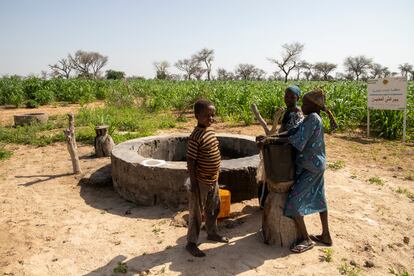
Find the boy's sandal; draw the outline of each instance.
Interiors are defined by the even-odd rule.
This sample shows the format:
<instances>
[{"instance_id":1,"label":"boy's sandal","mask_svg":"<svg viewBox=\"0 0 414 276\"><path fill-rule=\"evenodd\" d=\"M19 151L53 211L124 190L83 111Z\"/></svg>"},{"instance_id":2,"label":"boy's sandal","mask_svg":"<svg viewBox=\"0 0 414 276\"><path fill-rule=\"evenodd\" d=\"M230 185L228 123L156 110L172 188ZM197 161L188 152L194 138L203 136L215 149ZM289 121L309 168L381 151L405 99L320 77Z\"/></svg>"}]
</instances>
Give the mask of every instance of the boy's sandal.
<instances>
[{"instance_id":1,"label":"boy's sandal","mask_svg":"<svg viewBox=\"0 0 414 276\"><path fill-rule=\"evenodd\" d=\"M303 241L302 242L298 244L294 244L290 249L292 252L297 253L302 253L311 249L314 247L314 243L313 242Z\"/></svg>"},{"instance_id":2,"label":"boy's sandal","mask_svg":"<svg viewBox=\"0 0 414 276\"><path fill-rule=\"evenodd\" d=\"M326 242L323 240L321 235L310 235L310 237L309 235L310 239L318 243L324 244L326 246L332 246L332 242Z\"/></svg>"}]
</instances>

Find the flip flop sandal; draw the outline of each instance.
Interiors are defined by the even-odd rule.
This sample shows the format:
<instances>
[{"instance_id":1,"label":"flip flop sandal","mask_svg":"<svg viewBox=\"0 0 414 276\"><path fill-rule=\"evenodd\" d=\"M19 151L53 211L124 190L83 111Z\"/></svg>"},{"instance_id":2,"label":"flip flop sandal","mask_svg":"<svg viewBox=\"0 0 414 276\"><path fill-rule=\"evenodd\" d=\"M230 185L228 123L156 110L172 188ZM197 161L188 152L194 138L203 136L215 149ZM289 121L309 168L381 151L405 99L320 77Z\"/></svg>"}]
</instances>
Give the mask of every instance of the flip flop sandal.
<instances>
[{"instance_id":1,"label":"flip flop sandal","mask_svg":"<svg viewBox=\"0 0 414 276\"><path fill-rule=\"evenodd\" d=\"M323 244L327 246L332 246L332 242L329 243L324 241L318 237L321 237L317 235L310 235L310 237L309 235L310 239L316 242Z\"/></svg>"},{"instance_id":2,"label":"flip flop sandal","mask_svg":"<svg viewBox=\"0 0 414 276\"><path fill-rule=\"evenodd\" d=\"M307 244L301 243L296 245L290 249L292 252L297 253L302 253L311 249L314 247L314 243L312 242Z\"/></svg>"}]
</instances>

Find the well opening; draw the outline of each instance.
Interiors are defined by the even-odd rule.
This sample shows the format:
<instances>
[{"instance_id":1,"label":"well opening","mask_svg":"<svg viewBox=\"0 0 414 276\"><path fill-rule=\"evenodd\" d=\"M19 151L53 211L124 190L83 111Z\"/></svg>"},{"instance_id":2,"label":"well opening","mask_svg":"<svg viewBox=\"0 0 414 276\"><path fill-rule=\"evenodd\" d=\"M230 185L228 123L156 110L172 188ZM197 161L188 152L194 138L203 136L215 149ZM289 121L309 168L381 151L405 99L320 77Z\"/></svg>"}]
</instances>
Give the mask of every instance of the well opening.
<instances>
[{"instance_id":1,"label":"well opening","mask_svg":"<svg viewBox=\"0 0 414 276\"><path fill-rule=\"evenodd\" d=\"M175 138L163 139L156 139L141 144L136 153L146 158L159 159L167 161L186 161L186 154L188 137L173 137ZM249 140L243 140L226 137L218 137L222 160L227 160L247 157L252 156L257 154L257 147L255 143Z\"/></svg>"}]
</instances>

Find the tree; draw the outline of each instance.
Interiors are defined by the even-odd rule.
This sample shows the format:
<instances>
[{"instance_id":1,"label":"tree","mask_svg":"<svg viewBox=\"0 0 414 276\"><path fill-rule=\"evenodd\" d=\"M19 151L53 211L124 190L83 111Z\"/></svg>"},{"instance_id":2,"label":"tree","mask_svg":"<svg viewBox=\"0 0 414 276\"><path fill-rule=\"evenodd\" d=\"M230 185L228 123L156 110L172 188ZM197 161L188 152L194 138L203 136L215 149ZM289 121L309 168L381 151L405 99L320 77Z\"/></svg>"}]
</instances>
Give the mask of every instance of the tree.
<instances>
[{"instance_id":1,"label":"tree","mask_svg":"<svg viewBox=\"0 0 414 276\"><path fill-rule=\"evenodd\" d=\"M254 65L250 64L240 64L236 67L235 72L235 74L238 79L246 80L250 80L254 79L257 69Z\"/></svg>"},{"instance_id":2,"label":"tree","mask_svg":"<svg viewBox=\"0 0 414 276\"><path fill-rule=\"evenodd\" d=\"M275 80L280 81L284 79L284 76L283 78L279 71L275 71L270 75L268 76L268 80L271 81Z\"/></svg>"},{"instance_id":3,"label":"tree","mask_svg":"<svg viewBox=\"0 0 414 276\"><path fill-rule=\"evenodd\" d=\"M235 76L234 75L233 73L226 70L222 68L219 68L217 71L217 80L224 81L233 80Z\"/></svg>"},{"instance_id":4,"label":"tree","mask_svg":"<svg viewBox=\"0 0 414 276\"><path fill-rule=\"evenodd\" d=\"M318 62L314 64L314 69L318 74L322 74L323 81L333 77L329 76L329 75L333 70L337 68L337 65L332 63L324 62Z\"/></svg>"},{"instance_id":5,"label":"tree","mask_svg":"<svg viewBox=\"0 0 414 276\"><path fill-rule=\"evenodd\" d=\"M253 79L259 81L264 80L266 77L266 72L264 70L257 68L256 69L253 74Z\"/></svg>"},{"instance_id":6,"label":"tree","mask_svg":"<svg viewBox=\"0 0 414 276\"><path fill-rule=\"evenodd\" d=\"M413 65L406 63L402 64L400 64L398 68L401 72L401 74L403 77L407 77L408 79L408 74L412 72L413 70Z\"/></svg>"},{"instance_id":7,"label":"tree","mask_svg":"<svg viewBox=\"0 0 414 276\"><path fill-rule=\"evenodd\" d=\"M285 74L284 81L287 82L288 76L289 74L297 65L298 60L304 48L304 44L299 43L297 42L293 42L295 43L287 44L283 44L282 47L284 50L283 54L282 52L282 57L280 60L269 58L269 61L276 64L277 67Z\"/></svg>"},{"instance_id":8,"label":"tree","mask_svg":"<svg viewBox=\"0 0 414 276\"><path fill-rule=\"evenodd\" d=\"M197 53L198 54L193 55L193 57L192 58L196 60L200 63L202 62L204 63L206 67L203 71L207 73L207 80L211 80L212 61L214 60L214 51L215 50L211 49L204 48Z\"/></svg>"},{"instance_id":9,"label":"tree","mask_svg":"<svg viewBox=\"0 0 414 276\"><path fill-rule=\"evenodd\" d=\"M70 74L73 68L69 58L62 58L57 63L53 65L49 65L49 67L52 71L51 75L54 77L70 79Z\"/></svg>"},{"instance_id":10,"label":"tree","mask_svg":"<svg viewBox=\"0 0 414 276\"><path fill-rule=\"evenodd\" d=\"M390 70L389 72L388 67L384 67L380 64L376 63L372 63L374 64L371 64L370 71L371 75L370 77L374 79L376 78L380 78L387 77L389 74L390 76Z\"/></svg>"},{"instance_id":11,"label":"tree","mask_svg":"<svg viewBox=\"0 0 414 276\"><path fill-rule=\"evenodd\" d=\"M74 56L70 55L68 57L70 61L72 68L78 72L78 76L88 78L92 78L97 79L100 75L100 71L106 64L108 60L108 56L104 56L97 52L89 52L78 50Z\"/></svg>"},{"instance_id":12,"label":"tree","mask_svg":"<svg viewBox=\"0 0 414 276\"><path fill-rule=\"evenodd\" d=\"M346 71L351 74L353 74L356 76L356 80L358 81L361 74L366 74L366 72L370 67L372 63L372 59L370 58L365 57L364 55L359 55L361 56L351 57L347 57L344 62L344 66Z\"/></svg>"},{"instance_id":13,"label":"tree","mask_svg":"<svg viewBox=\"0 0 414 276\"><path fill-rule=\"evenodd\" d=\"M191 77L198 71L202 70L200 63L198 60L191 58L193 59L186 59L178 60L175 64L176 68L184 72L185 72L184 78L187 80L191 80Z\"/></svg>"},{"instance_id":14,"label":"tree","mask_svg":"<svg viewBox=\"0 0 414 276\"><path fill-rule=\"evenodd\" d=\"M121 71L111 70L107 70L106 73L106 79L111 80L117 80L124 79L125 77L125 73Z\"/></svg>"},{"instance_id":15,"label":"tree","mask_svg":"<svg viewBox=\"0 0 414 276\"><path fill-rule=\"evenodd\" d=\"M167 69L171 66L170 65L167 61L162 61L158 62L154 62L153 65L155 67L156 71L156 79L159 79L164 80L169 78L169 74Z\"/></svg>"}]
</instances>

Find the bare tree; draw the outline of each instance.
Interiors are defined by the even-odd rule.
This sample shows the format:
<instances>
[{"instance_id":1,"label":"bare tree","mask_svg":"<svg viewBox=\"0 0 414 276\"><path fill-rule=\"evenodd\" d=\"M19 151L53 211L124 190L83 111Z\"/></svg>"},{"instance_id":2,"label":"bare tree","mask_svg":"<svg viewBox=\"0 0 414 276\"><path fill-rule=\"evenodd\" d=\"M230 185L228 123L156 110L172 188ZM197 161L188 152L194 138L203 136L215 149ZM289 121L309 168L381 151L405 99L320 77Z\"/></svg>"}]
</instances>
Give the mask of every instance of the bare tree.
<instances>
[{"instance_id":1,"label":"bare tree","mask_svg":"<svg viewBox=\"0 0 414 276\"><path fill-rule=\"evenodd\" d=\"M207 70L203 68L200 66L198 67L197 67L194 73L195 74L193 74L196 79L197 80L201 80L203 75L205 74Z\"/></svg>"},{"instance_id":2,"label":"bare tree","mask_svg":"<svg viewBox=\"0 0 414 276\"><path fill-rule=\"evenodd\" d=\"M41 70L41 71L40 75L43 80L46 80L48 77L48 72L44 70Z\"/></svg>"},{"instance_id":3,"label":"bare tree","mask_svg":"<svg viewBox=\"0 0 414 276\"><path fill-rule=\"evenodd\" d=\"M408 77L408 74L412 72L413 70L413 65L406 63L402 64L400 64L398 68L401 72L401 75L404 77Z\"/></svg>"},{"instance_id":4,"label":"bare tree","mask_svg":"<svg viewBox=\"0 0 414 276\"><path fill-rule=\"evenodd\" d=\"M207 73L207 80L211 80L212 61L214 60L214 51L215 50L211 49L204 48L201 50L196 54L191 57L201 63L202 62L204 63L206 68L203 71Z\"/></svg>"},{"instance_id":5,"label":"bare tree","mask_svg":"<svg viewBox=\"0 0 414 276\"><path fill-rule=\"evenodd\" d=\"M282 47L284 50L283 54L282 52L282 57L280 60L271 58L269 58L269 61L276 64L276 65L285 75L284 81L287 82L288 76L291 71L297 66L298 60L304 48L304 44L299 43L297 42L293 42L295 43L287 44L283 44Z\"/></svg>"},{"instance_id":6,"label":"bare tree","mask_svg":"<svg viewBox=\"0 0 414 276\"><path fill-rule=\"evenodd\" d=\"M314 69L314 65L304 60L303 59L300 63L300 66L303 71L304 72L302 72L306 79L306 80L310 80L312 76L312 70Z\"/></svg>"},{"instance_id":7,"label":"bare tree","mask_svg":"<svg viewBox=\"0 0 414 276\"><path fill-rule=\"evenodd\" d=\"M390 70L389 72L388 67L384 67L380 64L376 63L372 63L374 64L371 64L370 71L371 75L369 76L374 79L376 78L380 78L385 77L389 75L390 75Z\"/></svg>"},{"instance_id":8,"label":"bare tree","mask_svg":"<svg viewBox=\"0 0 414 276\"><path fill-rule=\"evenodd\" d=\"M194 59L181 59L183 60L179 60L175 63L175 67L180 70L184 72L185 72L185 74L184 78L187 80L191 80L191 78L196 72L201 70L200 62L198 60Z\"/></svg>"},{"instance_id":9,"label":"bare tree","mask_svg":"<svg viewBox=\"0 0 414 276\"><path fill-rule=\"evenodd\" d=\"M275 80L280 81L284 79L282 75L281 75L279 71L275 71L270 75L268 76L268 80L270 81Z\"/></svg>"},{"instance_id":10,"label":"bare tree","mask_svg":"<svg viewBox=\"0 0 414 276\"><path fill-rule=\"evenodd\" d=\"M79 76L88 78L92 77L96 80L100 75L100 71L106 64L108 60L108 56L104 56L97 52L89 52L78 50L74 56L69 55L68 57L73 68L77 71Z\"/></svg>"},{"instance_id":11,"label":"bare tree","mask_svg":"<svg viewBox=\"0 0 414 276\"><path fill-rule=\"evenodd\" d=\"M314 69L318 74L322 74L323 81L333 77L329 76L329 75L333 70L337 68L337 65L332 63L324 62L318 62L314 64Z\"/></svg>"},{"instance_id":12,"label":"bare tree","mask_svg":"<svg viewBox=\"0 0 414 276\"><path fill-rule=\"evenodd\" d=\"M223 81L234 80L235 77L233 73L226 70L222 68L219 68L217 71L217 80Z\"/></svg>"},{"instance_id":13,"label":"bare tree","mask_svg":"<svg viewBox=\"0 0 414 276\"><path fill-rule=\"evenodd\" d=\"M70 78L70 74L73 68L69 58L62 58L57 63L53 65L49 65L49 67L52 71L51 75L54 77L60 77L68 79Z\"/></svg>"},{"instance_id":14,"label":"bare tree","mask_svg":"<svg viewBox=\"0 0 414 276\"><path fill-rule=\"evenodd\" d=\"M254 79L257 69L254 65L250 64L240 64L236 67L235 72L235 74L238 79L246 80L250 80Z\"/></svg>"},{"instance_id":15,"label":"bare tree","mask_svg":"<svg viewBox=\"0 0 414 276\"><path fill-rule=\"evenodd\" d=\"M154 62L153 65L155 67L156 71L156 79L162 79L164 80L169 78L169 74L167 69L171 66L170 65L167 61L162 61L158 62Z\"/></svg>"},{"instance_id":16,"label":"bare tree","mask_svg":"<svg viewBox=\"0 0 414 276\"><path fill-rule=\"evenodd\" d=\"M266 72L264 70L257 68L256 69L253 74L253 79L259 81L264 80L266 77Z\"/></svg>"},{"instance_id":17,"label":"bare tree","mask_svg":"<svg viewBox=\"0 0 414 276\"><path fill-rule=\"evenodd\" d=\"M366 74L366 72L370 67L372 63L372 59L370 58L365 57L364 55L359 55L361 56L351 57L347 57L344 62L344 66L346 71L351 74L353 74L356 76L356 80L358 81L361 74Z\"/></svg>"}]
</instances>

